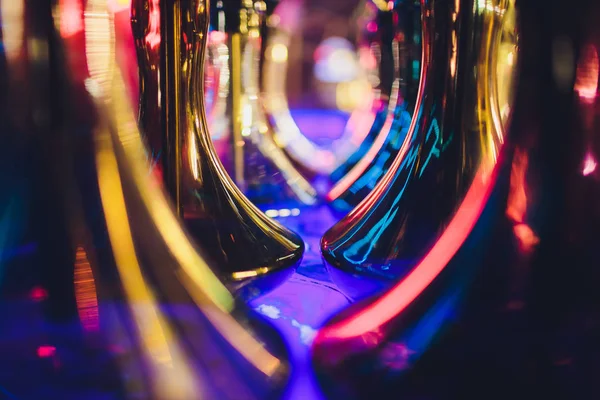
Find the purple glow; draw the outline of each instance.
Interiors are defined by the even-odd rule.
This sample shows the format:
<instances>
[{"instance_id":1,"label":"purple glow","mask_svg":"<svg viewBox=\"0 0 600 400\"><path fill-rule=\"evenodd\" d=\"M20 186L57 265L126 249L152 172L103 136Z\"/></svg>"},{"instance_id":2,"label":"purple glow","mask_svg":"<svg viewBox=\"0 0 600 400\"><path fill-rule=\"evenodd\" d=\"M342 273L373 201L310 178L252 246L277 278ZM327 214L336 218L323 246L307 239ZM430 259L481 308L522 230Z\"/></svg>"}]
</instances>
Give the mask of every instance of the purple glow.
<instances>
[{"instance_id":1,"label":"purple glow","mask_svg":"<svg viewBox=\"0 0 600 400\"><path fill-rule=\"evenodd\" d=\"M311 371L309 349L317 330L328 318L351 303L332 283L321 258L319 243L322 233L334 223L335 219L327 207L316 208L302 209L297 217L276 218L285 225L301 234L305 241L307 249L302 263L288 281L263 297L254 300L249 304L268 319L279 330L289 346L293 372L283 400L319 400L324 398Z\"/></svg>"}]
</instances>

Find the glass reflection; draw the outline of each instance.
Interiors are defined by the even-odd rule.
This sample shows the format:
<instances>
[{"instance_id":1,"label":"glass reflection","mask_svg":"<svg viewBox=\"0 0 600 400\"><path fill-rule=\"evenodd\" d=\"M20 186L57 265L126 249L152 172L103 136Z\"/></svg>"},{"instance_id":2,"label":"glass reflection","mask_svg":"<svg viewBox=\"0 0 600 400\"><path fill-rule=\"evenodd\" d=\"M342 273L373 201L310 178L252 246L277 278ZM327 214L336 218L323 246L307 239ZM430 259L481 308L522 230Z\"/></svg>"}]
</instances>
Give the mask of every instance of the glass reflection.
<instances>
[{"instance_id":1,"label":"glass reflection","mask_svg":"<svg viewBox=\"0 0 600 400\"><path fill-rule=\"evenodd\" d=\"M287 0L282 2L275 9L275 4L267 4L267 11L270 7L274 10L267 15L267 22L263 36L263 56L261 82L261 92L266 114L272 124L274 141L289 154L289 156L303 167L313 173L328 175L334 169L336 160L336 152L333 148L321 147L303 134L294 119L290 111L286 91L286 78L289 60L289 54L288 50L293 36L297 31L303 17L302 13L303 1Z\"/></svg>"},{"instance_id":2,"label":"glass reflection","mask_svg":"<svg viewBox=\"0 0 600 400\"><path fill-rule=\"evenodd\" d=\"M286 352L277 335L231 295L213 272L203 253L197 250L177 219L165 193L148 174L144 148L129 101L123 77L115 63L114 20L105 0L88 0L77 14L82 30L61 29L64 8L45 2L25 3L21 16L0 14L2 22L15 17L25 22L19 60L11 59L0 76L3 81L12 82L14 67L20 63L27 86L16 89L3 86L1 116L10 124L2 126L2 149L13 155L0 174L10 196L22 197L25 217L19 222L36 246L8 265L0 257L0 272L8 268L0 281L3 362L10 363L11 368L0 368L2 395L18 398L83 398L108 395L117 398L171 399L210 398L237 399L262 399L279 394L287 375ZM187 15L200 14L197 29L205 35L207 23L205 2L188 4ZM29 107L19 108L25 118L7 113L5 98L19 99ZM17 183L5 179L15 166L21 174ZM4 189L0 196L1 216L5 212ZM263 345L257 337L268 338L268 345ZM11 229L11 237L18 239L20 235ZM27 43L36 47L25 52ZM20 271L30 272L25 280ZM21 293L33 281L36 285Z\"/></svg>"},{"instance_id":3,"label":"glass reflection","mask_svg":"<svg viewBox=\"0 0 600 400\"><path fill-rule=\"evenodd\" d=\"M595 381L597 354L590 355L590 348L597 349L598 325L589 322L598 320L598 278L596 242L600 225L596 176L580 174L591 144L597 144L597 101L579 95L587 66L595 77L593 54L585 48L591 44L596 51L600 43L596 21L600 8L596 2L585 2L580 10L566 9L560 1L542 2L517 2L519 18L518 79L510 119L503 122L504 143L497 157L482 165L448 226L412 270L382 297L368 299L334 317L319 331L313 347L315 364L329 395L348 398L390 397L400 393L408 398L495 398L544 396L560 399L597 397L599 391ZM509 1L460 2L461 13L468 13L470 22L485 14L510 15L505 7L514 5ZM431 14L444 13L446 4L431 2ZM459 45L455 75L461 77L461 49ZM492 111L485 109L486 121L492 121Z\"/></svg>"},{"instance_id":4,"label":"glass reflection","mask_svg":"<svg viewBox=\"0 0 600 400\"><path fill-rule=\"evenodd\" d=\"M265 23L267 4L263 1L250 0L237 3L212 1L211 28L220 42L218 46L219 56L216 68L219 72L219 94L210 121L210 129L216 129L217 137L229 137L229 148L222 158L223 163L236 185L256 204L271 204L283 201L299 201L305 204L315 204L317 193L308 181L301 175L285 153L274 141L271 124L264 112L260 91L260 72L262 48L261 32Z\"/></svg>"},{"instance_id":5,"label":"glass reflection","mask_svg":"<svg viewBox=\"0 0 600 400\"><path fill-rule=\"evenodd\" d=\"M504 132L493 121L492 109L499 106L492 89L496 84L495 66L498 62L498 47L500 43L506 14L476 7L474 14L462 14L458 4L443 11L423 10L423 66L415 111L406 139L387 173L369 195L354 209L324 235L322 242L323 255L331 267L332 276L349 274L380 280L383 285L390 284L411 271L415 264L431 247L444 231L462 203L470 186L481 171L489 171L496 160ZM360 284L350 289L354 296L361 296ZM472 27L469 18L475 18L479 25ZM456 46L452 45L453 35L457 35ZM510 91L510 84L501 88ZM500 5L502 10L510 5Z\"/></svg>"},{"instance_id":6,"label":"glass reflection","mask_svg":"<svg viewBox=\"0 0 600 400\"><path fill-rule=\"evenodd\" d=\"M414 110L419 84L419 75L421 60L421 9L417 2L396 2L392 9L385 3L385 9L378 12L379 18L377 29L372 30L380 35L382 43L382 55L386 54L390 59L386 69L382 60L381 77L389 76L393 77L386 117L381 127L367 151L363 153L358 152L343 166L337 169L333 177L340 177L338 181L327 194L327 198L335 209L349 211L368 195L389 169L406 138ZM359 155L363 155L359 160L355 159Z\"/></svg>"},{"instance_id":7,"label":"glass reflection","mask_svg":"<svg viewBox=\"0 0 600 400\"><path fill-rule=\"evenodd\" d=\"M150 104L140 115L140 128L149 127L150 132L161 145L162 175L165 186L177 208L178 212L198 244L218 264L220 277L228 282L229 287L244 297L253 297L277 285L292 272L289 268L295 266L302 258L304 244L298 236L261 212L243 193L226 171L213 146L206 120L204 88L205 47L210 37L214 37L215 30L207 34L199 28L209 16L186 9L180 11L160 8L161 21L172 21L171 30L160 29L161 39L158 49L151 48L146 37L154 31L152 9L146 2L132 3L132 29L136 36L137 53L142 73L152 73L141 80L140 109ZM246 49L254 51L261 42L249 32L230 35L228 40L240 41L242 36L250 41ZM259 101L246 92L244 102L235 102L236 107ZM247 21L257 33L259 14ZM232 73L231 79L236 80L238 90L241 86L238 63L238 74ZM227 28L240 30L239 14L237 23ZM253 13L259 13L261 7L252 5ZM234 14L240 10L234 7L226 10ZM218 9L211 12L218 17L223 10ZM212 21L217 25L220 19ZM252 120L252 114L245 115ZM145 83L146 77L151 83ZM236 123L236 129L242 127Z\"/></svg>"}]
</instances>

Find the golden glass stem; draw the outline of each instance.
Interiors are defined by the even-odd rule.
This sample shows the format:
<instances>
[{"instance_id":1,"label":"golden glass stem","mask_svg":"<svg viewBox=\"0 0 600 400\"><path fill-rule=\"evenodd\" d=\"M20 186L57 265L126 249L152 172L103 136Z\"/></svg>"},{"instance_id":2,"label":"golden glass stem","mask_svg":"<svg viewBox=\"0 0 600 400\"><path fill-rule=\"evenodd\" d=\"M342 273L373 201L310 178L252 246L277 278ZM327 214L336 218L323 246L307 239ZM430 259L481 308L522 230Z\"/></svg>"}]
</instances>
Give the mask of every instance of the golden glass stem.
<instances>
[{"instance_id":1,"label":"golden glass stem","mask_svg":"<svg viewBox=\"0 0 600 400\"><path fill-rule=\"evenodd\" d=\"M217 135L230 137L231 150L224 163L236 183L254 203L272 203L289 200L299 201L306 204L315 204L317 193L311 185L299 172L282 149L275 142L272 126L265 112L260 90L260 61L262 41L261 30L265 22L266 4L262 1L246 1L236 5L215 2L217 9L213 10L212 31L222 33L224 38L219 50L228 54L222 58L228 62L221 67L230 72L227 82L227 87L223 86L220 90L220 96L227 98L225 110L219 115L212 113L210 129L226 130Z\"/></svg>"},{"instance_id":2,"label":"golden glass stem","mask_svg":"<svg viewBox=\"0 0 600 400\"><path fill-rule=\"evenodd\" d=\"M18 65L26 67L23 75L31 85L9 93L32 105L22 112L33 117L22 120L30 138L29 163L38 169L21 183L33 189L33 233L38 245L34 261L43 263L40 284L49 291L43 310L64 308L61 321L52 318L51 347L44 342L26 352L46 357L41 350L70 355L54 365L52 373L81 376L85 366L71 361L71 354L86 357L101 352L101 363L95 367L93 377L87 377L73 385L89 391L101 390L119 398L170 399L264 399L276 395L284 385L288 370L279 336L264 325L242 304L237 301L212 271L205 253L196 247L178 219L165 192L148 174L145 150L114 54L114 29L106 0L87 0L80 19L74 18L65 1L53 6L51 1L26 3L23 19L28 22L21 48L35 42L36 50L9 61L11 72ZM204 17L206 13L205 2L176 1L188 15ZM93 298L86 307L94 309L99 323L91 325L79 314L83 297ZM73 340L73 332L97 339L91 342ZM93 281L82 297L82 270L87 280ZM72 297L57 289L76 286ZM32 340L17 340L19 346L31 346ZM19 131L2 129L8 139ZM199 24L198 34L206 32L206 24ZM10 151L20 150L11 139ZM78 27L73 33L70 29L75 22ZM12 72L5 76L13 81ZM1 11L1 21L7 16Z\"/></svg>"},{"instance_id":3,"label":"golden glass stem","mask_svg":"<svg viewBox=\"0 0 600 400\"><path fill-rule=\"evenodd\" d=\"M153 135L159 132L164 146L162 152L165 186L177 206L178 213L200 246L218 266L221 277L229 281L233 288L240 289L252 281L244 278L253 278L272 272L283 270L298 263L302 257L304 246L303 241L295 234L265 215L250 202L227 173L216 152L209 134L206 119L204 100L204 64L207 41L208 15L208 4L201 9L193 9L189 1L161 2L160 14L161 18L159 58L140 57L140 68L149 71L159 70L160 84L145 85L140 100L140 105L153 104L154 109L160 110L160 130L143 120L139 122L140 128L148 127L152 130L145 133ZM147 35L155 32L142 24L152 21L142 3L135 3L132 22L138 45L147 49L138 49L138 55L150 52ZM290 272L272 275L270 286ZM263 289L250 285L251 290L259 293ZM147 65L148 60L158 60L160 64ZM153 113L139 113L150 118L155 118ZM141 37L145 31L146 38Z\"/></svg>"}]
</instances>

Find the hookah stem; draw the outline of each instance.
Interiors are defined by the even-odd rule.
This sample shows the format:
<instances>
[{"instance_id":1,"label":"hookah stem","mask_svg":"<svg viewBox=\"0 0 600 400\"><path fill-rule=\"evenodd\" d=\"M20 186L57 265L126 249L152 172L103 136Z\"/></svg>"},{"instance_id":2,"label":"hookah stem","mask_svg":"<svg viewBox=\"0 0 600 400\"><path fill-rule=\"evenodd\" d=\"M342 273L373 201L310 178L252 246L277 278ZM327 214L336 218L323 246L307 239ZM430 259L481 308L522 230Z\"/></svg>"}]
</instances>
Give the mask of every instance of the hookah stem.
<instances>
[{"instance_id":1,"label":"hookah stem","mask_svg":"<svg viewBox=\"0 0 600 400\"><path fill-rule=\"evenodd\" d=\"M161 6L161 50L160 87L162 94L162 130L166 133L163 137L163 149L164 181L165 187L176 205L177 214L183 218L183 209L181 199L181 167L182 157L181 153L182 131L182 125L178 111L181 106L180 80L182 67L181 62L181 0L165 0L160 2Z\"/></svg>"},{"instance_id":2,"label":"hookah stem","mask_svg":"<svg viewBox=\"0 0 600 400\"><path fill-rule=\"evenodd\" d=\"M235 120L232 125L234 165L235 177L236 182L240 187L245 188L244 172L244 140L241 133L239 120L242 110L240 110L241 82L241 40L240 33L232 33L231 42L231 69L232 89L232 118Z\"/></svg>"}]
</instances>

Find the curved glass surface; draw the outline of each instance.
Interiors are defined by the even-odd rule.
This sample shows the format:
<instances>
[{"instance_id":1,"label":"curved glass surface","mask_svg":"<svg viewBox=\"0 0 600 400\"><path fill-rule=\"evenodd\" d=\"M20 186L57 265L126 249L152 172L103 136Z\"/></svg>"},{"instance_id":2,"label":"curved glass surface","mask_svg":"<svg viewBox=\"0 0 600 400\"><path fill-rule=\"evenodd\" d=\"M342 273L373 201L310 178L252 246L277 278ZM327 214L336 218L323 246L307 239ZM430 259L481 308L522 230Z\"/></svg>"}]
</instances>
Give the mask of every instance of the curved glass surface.
<instances>
[{"instance_id":1,"label":"curved glass surface","mask_svg":"<svg viewBox=\"0 0 600 400\"><path fill-rule=\"evenodd\" d=\"M592 116L598 111L598 54L600 43L596 21L600 8L596 2L584 2L578 10L566 9L561 1L517 3L519 44L515 94L509 123L502 122L505 142L496 161L482 165L448 226L414 268L384 295L363 302L335 317L320 330L314 342L314 360L324 385L332 396L350 398L399 395L409 398L495 398L543 396L562 399L598 396L590 348L599 329L587 324L598 317L597 296L598 269L596 245L600 223L598 208L598 175L590 160L597 156L599 124ZM454 6L434 1L428 2L432 19L461 9L455 20L495 41L486 46L497 54L488 63L493 69L511 58L497 59L503 55L502 37L515 37L515 30L487 29L506 18L514 18L512 1L458 2ZM502 95L494 94L495 79L483 79L493 101L482 103L501 106ZM492 124L480 125L486 132L495 131L492 109L484 107L479 115ZM498 90L510 90L511 85L498 85ZM459 34L459 43L471 43Z\"/></svg>"},{"instance_id":2,"label":"curved glass surface","mask_svg":"<svg viewBox=\"0 0 600 400\"><path fill-rule=\"evenodd\" d=\"M383 40L382 52L392 59L387 61L389 70L382 68L381 75L393 76L392 88L389 98L388 111L376 136L372 137L368 150L356 152L344 165L339 167L332 175L336 182L327 195L327 199L335 209L348 212L368 195L389 169L406 138L413 114L418 91L421 66L421 9L417 1L396 1L393 8L379 11L378 33Z\"/></svg>"},{"instance_id":3,"label":"curved glass surface","mask_svg":"<svg viewBox=\"0 0 600 400\"><path fill-rule=\"evenodd\" d=\"M168 8L158 10L164 21L173 21L169 28L153 28L153 8L144 6L149 3L137 2L132 4L132 26L138 48L138 55L152 51L158 58L139 57L142 71L159 71L151 77L160 79L152 85L143 84L140 99L141 106L152 104L152 111L139 115L150 119L139 121L140 128L150 127L145 136L159 134L158 142L162 143L163 175L165 187L176 205L178 212L198 244L219 267L221 278L227 280L232 289L248 292L261 291L279 282L292 272L289 268L297 264L302 258L304 243L298 236L264 214L247 198L226 171L213 146L205 114L204 78L205 49L209 36L199 31L192 21L183 19L192 11L186 11L184 16ZM265 288L255 287L252 282L266 274L272 275L264 282ZM246 48L254 51L257 44L255 38ZM153 38L158 30L159 37L155 42ZM241 76L231 75L234 80ZM249 92L244 97L249 101ZM155 110L161 111L157 117Z\"/></svg>"},{"instance_id":4,"label":"curved glass surface","mask_svg":"<svg viewBox=\"0 0 600 400\"><path fill-rule=\"evenodd\" d=\"M219 98L217 110L213 108L209 129L218 132L216 136L229 138L229 149L222 156L223 164L236 184L254 203L264 205L285 201L299 201L305 204L315 204L317 200L317 193L311 185L299 172L282 149L275 142L271 125L264 111L260 91L260 72L262 48L262 33L266 18L267 4L263 1L250 1L232 2L212 1L213 9L211 13L211 37L218 41L219 57L223 80L219 84Z\"/></svg>"},{"instance_id":5,"label":"curved glass surface","mask_svg":"<svg viewBox=\"0 0 600 400\"><path fill-rule=\"evenodd\" d=\"M2 52L7 68L2 71L2 81L11 83L1 96L17 101L22 115L8 114L3 100L1 115L17 129L1 129L2 138L26 138L27 149L18 146L19 140L4 142L19 158L27 156L29 167L24 170L20 184L27 189L25 227L37 248L10 263L0 258L0 270L7 272L0 283L0 311L3 317L2 342L2 361L11 363L11 368L0 368L1 395L16 398L85 398L109 395L118 398L171 399L209 398L230 399L263 399L280 394L288 373L286 351L277 334L237 301L212 271L204 252L195 248L164 192L148 172L146 155L121 72L115 62L113 19L105 1L90 0L85 3L24 2L8 10L4 1L0 13L3 27L23 27L14 46L18 57ZM187 24L192 17L200 36L207 30L205 2L172 3L173 7ZM20 195L18 187L6 187L8 193ZM15 86L21 79L29 84ZM25 50L33 42L34 51ZM11 170L1 170L1 177Z\"/></svg>"},{"instance_id":6,"label":"curved glass surface","mask_svg":"<svg viewBox=\"0 0 600 400\"><path fill-rule=\"evenodd\" d=\"M392 282L405 275L439 238L462 203L468 189L482 167L493 165L502 142L501 124L494 121L491 91L496 85L493 73L497 63L497 52L504 14L499 11L484 9L474 15L477 25L470 22L464 9L439 12L430 11L423 14L423 64L415 114L405 140L390 169L370 194L352 211L325 234L322 240L323 255L328 263L347 272Z\"/></svg>"}]
</instances>

